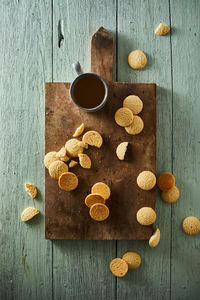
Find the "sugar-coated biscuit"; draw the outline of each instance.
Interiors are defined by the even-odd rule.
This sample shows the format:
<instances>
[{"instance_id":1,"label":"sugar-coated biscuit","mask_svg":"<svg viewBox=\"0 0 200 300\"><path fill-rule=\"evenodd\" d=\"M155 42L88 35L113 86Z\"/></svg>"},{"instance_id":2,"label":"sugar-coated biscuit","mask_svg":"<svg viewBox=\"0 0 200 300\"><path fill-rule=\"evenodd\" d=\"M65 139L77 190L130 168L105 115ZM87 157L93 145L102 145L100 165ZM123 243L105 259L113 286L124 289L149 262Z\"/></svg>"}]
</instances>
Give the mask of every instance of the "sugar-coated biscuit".
<instances>
[{"instance_id":1,"label":"sugar-coated biscuit","mask_svg":"<svg viewBox=\"0 0 200 300\"><path fill-rule=\"evenodd\" d=\"M83 153L84 148L80 146L80 141L76 139L71 139L66 142L65 147L67 155L69 155L71 157L78 157L78 153L79 154Z\"/></svg>"},{"instance_id":2,"label":"sugar-coated biscuit","mask_svg":"<svg viewBox=\"0 0 200 300\"><path fill-rule=\"evenodd\" d=\"M137 183L140 188L144 190L150 190L155 186L156 182L156 176L150 171L144 171L140 173L137 178Z\"/></svg>"},{"instance_id":3,"label":"sugar-coated biscuit","mask_svg":"<svg viewBox=\"0 0 200 300\"><path fill-rule=\"evenodd\" d=\"M128 265L126 261L120 258L116 258L112 260L110 264L110 269L113 275L117 277L123 277L127 274L128 270Z\"/></svg>"},{"instance_id":4,"label":"sugar-coated biscuit","mask_svg":"<svg viewBox=\"0 0 200 300\"><path fill-rule=\"evenodd\" d=\"M172 188L175 184L175 179L174 175L168 172L163 172L165 173L161 173L158 177L157 180L157 184L160 190L165 191L166 191Z\"/></svg>"},{"instance_id":5,"label":"sugar-coated biscuit","mask_svg":"<svg viewBox=\"0 0 200 300\"><path fill-rule=\"evenodd\" d=\"M69 159L69 157L67 156L65 147L63 147L57 152L56 157L57 157L62 161L67 162Z\"/></svg>"},{"instance_id":6,"label":"sugar-coated biscuit","mask_svg":"<svg viewBox=\"0 0 200 300\"><path fill-rule=\"evenodd\" d=\"M93 205L97 203L103 203L104 205L105 201L105 200L100 194L94 193L87 195L86 199L85 197L85 202L86 206L90 208Z\"/></svg>"},{"instance_id":7,"label":"sugar-coated biscuit","mask_svg":"<svg viewBox=\"0 0 200 300\"><path fill-rule=\"evenodd\" d=\"M48 169L51 163L55 161L59 160L59 157L55 156L57 155L57 152L55 151L51 151L53 152L49 152L45 155L44 160L44 164L47 169Z\"/></svg>"},{"instance_id":8,"label":"sugar-coated biscuit","mask_svg":"<svg viewBox=\"0 0 200 300\"><path fill-rule=\"evenodd\" d=\"M123 108L119 108L115 113L115 120L118 125L123 127L128 126L132 123L133 119L133 115L132 111L128 108L122 107Z\"/></svg>"},{"instance_id":9,"label":"sugar-coated biscuit","mask_svg":"<svg viewBox=\"0 0 200 300\"><path fill-rule=\"evenodd\" d=\"M76 189L78 185L78 179L76 175L74 173L70 172L65 172L60 175L58 183L60 188L66 191L71 191Z\"/></svg>"},{"instance_id":10,"label":"sugar-coated biscuit","mask_svg":"<svg viewBox=\"0 0 200 300\"><path fill-rule=\"evenodd\" d=\"M90 169L91 167L91 161L90 157L86 154L80 154L78 155L79 159L79 162L82 168Z\"/></svg>"},{"instance_id":11,"label":"sugar-coated biscuit","mask_svg":"<svg viewBox=\"0 0 200 300\"><path fill-rule=\"evenodd\" d=\"M106 184L102 182L97 182L99 183L94 184L91 190L91 193L96 193L100 194L106 201L110 196L111 192L109 186Z\"/></svg>"},{"instance_id":12,"label":"sugar-coated biscuit","mask_svg":"<svg viewBox=\"0 0 200 300\"><path fill-rule=\"evenodd\" d=\"M72 168L76 166L77 164L78 166L78 162L77 162L73 160L71 160L69 164L69 168Z\"/></svg>"},{"instance_id":13,"label":"sugar-coated biscuit","mask_svg":"<svg viewBox=\"0 0 200 300\"><path fill-rule=\"evenodd\" d=\"M77 137L81 135L83 132L85 128L85 126L83 122L76 130L74 134L73 133L73 137Z\"/></svg>"},{"instance_id":14,"label":"sugar-coated biscuit","mask_svg":"<svg viewBox=\"0 0 200 300\"><path fill-rule=\"evenodd\" d=\"M128 265L128 268L131 269L135 269L139 267L141 263L141 257L138 253L134 252L126 252L122 257L122 259L126 261Z\"/></svg>"},{"instance_id":15,"label":"sugar-coated biscuit","mask_svg":"<svg viewBox=\"0 0 200 300\"><path fill-rule=\"evenodd\" d=\"M54 161L54 163L53 161L49 167L49 173L51 177L55 179L59 179L59 176L63 173L68 171L68 165L61 161Z\"/></svg>"},{"instance_id":16,"label":"sugar-coated biscuit","mask_svg":"<svg viewBox=\"0 0 200 300\"><path fill-rule=\"evenodd\" d=\"M155 247L159 244L160 240L160 232L159 228L157 228L149 240L149 246L151 247Z\"/></svg>"},{"instance_id":17,"label":"sugar-coated biscuit","mask_svg":"<svg viewBox=\"0 0 200 300\"><path fill-rule=\"evenodd\" d=\"M131 52L130 53L128 57L128 64L129 64L131 68L136 69L141 69L145 67L147 63L147 59L145 54L140 50L135 50Z\"/></svg>"},{"instance_id":18,"label":"sugar-coated biscuit","mask_svg":"<svg viewBox=\"0 0 200 300\"><path fill-rule=\"evenodd\" d=\"M27 192L32 198L36 198L37 194L37 190L36 186L28 182L26 183L25 184L25 188Z\"/></svg>"},{"instance_id":19,"label":"sugar-coated biscuit","mask_svg":"<svg viewBox=\"0 0 200 300\"><path fill-rule=\"evenodd\" d=\"M90 208L89 215L90 213L91 218L97 221L103 221L107 219L109 215L109 209L105 204L101 203L95 203L97 204L93 204Z\"/></svg>"},{"instance_id":20,"label":"sugar-coated biscuit","mask_svg":"<svg viewBox=\"0 0 200 300\"><path fill-rule=\"evenodd\" d=\"M164 36L165 35L170 31L170 27L168 25L161 23L160 23L156 29L155 32L156 35Z\"/></svg>"},{"instance_id":21,"label":"sugar-coated biscuit","mask_svg":"<svg viewBox=\"0 0 200 300\"><path fill-rule=\"evenodd\" d=\"M162 200L167 203L172 203L176 202L179 198L180 197L180 193L179 189L175 186L172 187L172 188L166 191L162 191L161 196Z\"/></svg>"},{"instance_id":22,"label":"sugar-coated biscuit","mask_svg":"<svg viewBox=\"0 0 200 300\"><path fill-rule=\"evenodd\" d=\"M133 119L131 124L130 125L125 127L125 129L127 133L132 135L136 135L142 132L142 131L144 127L144 123L141 117L134 115L133 114Z\"/></svg>"},{"instance_id":23,"label":"sugar-coated biscuit","mask_svg":"<svg viewBox=\"0 0 200 300\"><path fill-rule=\"evenodd\" d=\"M124 142L120 143L117 147L116 152L117 157L121 160L124 160L125 155L127 150L128 144L128 142Z\"/></svg>"},{"instance_id":24,"label":"sugar-coated biscuit","mask_svg":"<svg viewBox=\"0 0 200 300\"><path fill-rule=\"evenodd\" d=\"M200 232L200 220L197 218L193 216L189 216L185 218L182 223L182 228L185 233L189 235L194 235Z\"/></svg>"},{"instance_id":25,"label":"sugar-coated biscuit","mask_svg":"<svg viewBox=\"0 0 200 300\"><path fill-rule=\"evenodd\" d=\"M86 144L91 145L89 146L94 146L98 148L100 148L102 146L103 140L101 135L96 131L90 131L86 132L83 136L82 141Z\"/></svg>"},{"instance_id":26,"label":"sugar-coated biscuit","mask_svg":"<svg viewBox=\"0 0 200 300\"><path fill-rule=\"evenodd\" d=\"M31 207L26 208L22 213L21 215L21 219L24 223L25 222L31 219L37 215L38 213L39 215L39 210L35 209L37 208Z\"/></svg>"},{"instance_id":27,"label":"sugar-coated biscuit","mask_svg":"<svg viewBox=\"0 0 200 300\"><path fill-rule=\"evenodd\" d=\"M142 207L142 208L138 210L137 215L136 215L138 223L140 223L142 225L147 226L151 225L155 222L156 218L156 214L154 210L150 207Z\"/></svg>"},{"instance_id":28,"label":"sugar-coated biscuit","mask_svg":"<svg viewBox=\"0 0 200 300\"><path fill-rule=\"evenodd\" d=\"M131 110L134 115L136 115L140 113L142 111L143 107L143 103L142 101L138 96L134 95L130 95L126 97L123 102L123 107L125 107Z\"/></svg>"}]
</instances>

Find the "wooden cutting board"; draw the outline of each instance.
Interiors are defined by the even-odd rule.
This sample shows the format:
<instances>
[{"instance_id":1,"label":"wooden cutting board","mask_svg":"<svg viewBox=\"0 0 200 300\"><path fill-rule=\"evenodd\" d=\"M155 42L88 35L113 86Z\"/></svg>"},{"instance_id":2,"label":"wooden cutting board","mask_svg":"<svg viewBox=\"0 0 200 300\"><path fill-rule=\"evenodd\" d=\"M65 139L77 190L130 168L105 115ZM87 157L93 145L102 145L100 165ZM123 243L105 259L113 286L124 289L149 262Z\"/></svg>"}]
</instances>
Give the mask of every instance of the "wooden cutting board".
<instances>
[{"instance_id":1,"label":"wooden cutting board","mask_svg":"<svg viewBox=\"0 0 200 300\"><path fill-rule=\"evenodd\" d=\"M102 27L92 36L91 53L91 71L99 74L107 81L109 88L109 94L108 101L105 107L96 113L87 113L77 108L72 102L69 95L70 83L46 83L45 152L58 151L73 134L76 128L84 121L87 130L96 130L102 134L104 142L101 148L90 147L86 152L92 159L92 168L88 170L77 166L71 170L79 177L79 186L75 191L67 192L59 189L57 181L51 178L46 169L45 182L45 238L50 239L99 240L148 240L152 233L152 226L141 226L136 219L136 213L139 208L146 206L155 207L156 190L144 191L137 186L136 179L139 173L144 170L156 171L156 84L112 82L113 62L113 37ZM144 107L140 115L144 121L144 129L141 134L134 136L128 135L124 129L115 123L114 116L115 111L122 106L123 99L130 94L138 95L144 103ZM90 218L88 209L84 203L84 199L90 192L92 185L99 181L107 183L111 187L112 193L110 198L106 203L110 210L110 217L105 222L96 222ZM125 161L120 161L116 155L116 149L118 144L127 140L130 144ZM127 71L133 71L127 67Z\"/></svg>"}]
</instances>

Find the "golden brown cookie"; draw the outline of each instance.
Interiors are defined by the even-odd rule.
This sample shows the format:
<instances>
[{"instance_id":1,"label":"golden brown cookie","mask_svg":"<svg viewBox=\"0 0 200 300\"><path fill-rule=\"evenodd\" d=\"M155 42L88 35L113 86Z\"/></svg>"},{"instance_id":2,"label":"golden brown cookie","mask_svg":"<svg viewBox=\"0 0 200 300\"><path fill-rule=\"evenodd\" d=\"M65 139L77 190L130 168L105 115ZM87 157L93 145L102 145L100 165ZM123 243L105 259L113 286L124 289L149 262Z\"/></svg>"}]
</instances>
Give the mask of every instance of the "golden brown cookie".
<instances>
[{"instance_id":1,"label":"golden brown cookie","mask_svg":"<svg viewBox=\"0 0 200 300\"><path fill-rule=\"evenodd\" d=\"M141 258L139 254L135 252L126 252L122 257L123 260L127 262L129 270L130 269L135 269L139 267L141 263Z\"/></svg>"},{"instance_id":2,"label":"golden brown cookie","mask_svg":"<svg viewBox=\"0 0 200 300\"><path fill-rule=\"evenodd\" d=\"M82 168L90 169L91 167L91 161L90 157L86 154L80 154L78 155L79 159L79 162Z\"/></svg>"},{"instance_id":3,"label":"golden brown cookie","mask_svg":"<svg viewBox=\"0 0 200 300\"><path fill-rule=\"evenodd\" d=\"M172 203L176 202L179 198L180 197L180 193L179 189L175 186L172 187L172 188L166 191L162 191L161 196L162 200L167 203Z\"/></svg>"},{"instance_id":4,"label":"golden brown cookie","mask_svg":"<svg viewBox=\"0 0 200 300\"><path fill-rule=\"evenodd\" d=\"M88 144L83 142L84 141L80 141L79 144L79 146L84 148L87 149L88 149Z\"/></svg>"},{"instance_id":5,"label":"golden brown cookie","mask_svg":"<svg viewBox=\"0 0 200 300\"><path fill-rule=\"evenodd\" d=\"M83 132L85 128L85 126L83 122L76 130L74 134L73 133L73 137L77 137L81 135Z\"/></svg>"},{"instance_id":6,"label":"golden brown cookie","mask_svg":"<svg viewBox=\"0 0 200 300\"><path fill-rule=\"evenodd\" d=\"M125 107L131 110L134 115L136 115L140 113L142 111L143 107L143 103L142 101L138 96L134 95L130 95L126 97L123 102L123 107Z\"/></svg>"},{"instance_id":7,"label":"golden brown cookie","mask_svg":"<svg viewBox=\"0 0 200 300\"><path fill-rule=\"evenodd\" d=\"M132 135L136 135L142 132L142 131L144 127L144 123L141 117L137 116L136 117L134 114L132 123L128 126L125 127L125 129L127 133Z\"/></svg>"},{"instance_id":8,"label":"golden brown cookie","mask_svg":"<svg viewBox=\"0 0 200 300\"><path fill-rule=\"evenodd\" d=\"M55 161L59 160L59 157L56 156L57 152L55 151L51 151L53 152L49 152L45 155L44 160L44 164L47 169L48 169L51 163Z\"/></svg>"},{"instance_id":9,"label":"golden brown cookie","mask_svg":"<svg viewBox=\"0 0 200 300\"><path fill-rule=\"evenodd\" d=\"M74 173L70 172L65 172L60 175L58 183L60 188L66 191L71 191L76 189L78 185L78 179L76 175Z\"/></svg>"},{"instance_id":10,"label":"golden brown cookie","mask_svg":"<svg viewBox=\"0 0 200 300\"><path fill-rule=\"evenodd\" d=\"M61 161L54 161L56 162L52 162L49 167L49 173L51 177L58 180L60 175L63 173L68 171L68 165Z\"/></svg>"},{"instance_id":11,"label":"golden brown cookie","mask_svg":"<svg viewBox=\"0 0 200 300\"><path fill-rule=\"evenodd\" d=\"M127 126L131 124L133 120L133 114L131 110L127 108L123 107L121 108L119 108L115 113L115 120L118 125L123 127Z\"/></svg>"},{"instance_id":12,"label":"golden brown cookie","mask_svg":"<svg viewBox=\"0 0 200 300\"><path fill-rule=\"evenodd\" d=\"M103 204L105 203L105 199L99 194L95 193L91 194L90 194L85 198L85 202L86 206L90 208L93 205L97 203L103 203Z\"/></svg>"},{"instance_id":13,"label":"golden brown cookie","mask_svg":"<svg viewBox=\"0 0 200 300\"><path fill-rule=\"evenodd\" d=\"M93 204L90 208L90 211L89 211L91 218L97 221L103 221L107 219L109 215L109 209L105 204L101 203L95 203L97 204Z\"/></svg>"},{"instance_id":14,"label":"golden brown cookie","mask_svg":"<svg viewBox=\"0 0 200 300\"><path fill-rule=\"evenodd\" d=\"M78 166L78 162L77 162L73 160L71 160L69 164L69 168L72 168L76 166L77 164Z\"/></svg>"},{"instance_id":15,"label":"golden brown cookie","mask_svg":"<svg viewBox=\"0 0 200 300\"><path fill-rule=\"evenodd\" d=\"M130 53L128 57L128 64L129 64L131 68L136 69L141 69L145 67L147 63L147 59L145 54L140 50L135 50L131 52Z\"/></svg>"},{"instance_id":16,"label":"golden brown cookie","mask_svg":"<svg viewBox=\"0 0 200 300\"><path fill-rule=\"evenodd\" d=\"M160 23L156 29L155 32L156 35L164 36L165 35L170 31L170 27L168 25L161 23Z\"/></svg>"},{"instance_id":17,"label":"golden brown cookie","mask_svg":"<svg viewBox=\"0 0 200 300\"><path fill-rule=\"evenodd\" d=\"M140 188L144 190L150 190L155 186L156 182L156 176L150 171L144 171L140 173L137 178L137 183Z\"/></svg>"},{"instance_id":18,"label":"golden brown cookie","mask_svg":"<svg viewBox=\"0 0 200 300\"><path fill-rule=\"evenodd\" d=\"M149 246L151 247L155 247L159 244L160 240L160 232L159 228L157 228L149 240Z\"/></svg>"},{"instance_id":19,"label":"golden brown cookie","mask_svg":"<svg viewBox=\"0 0 200 300\"><path fill-rule=\"evenodd\" d=\"M78 157L78 153L79 154L83 153L84 148L80 146L80 141L76 139L71 139L66 142L65 147L67 155L69 155L71 157Z\"/></svg>"},{"instance_id":20,"label":"golden brown cookie","mask_svg":"<svg viewBox=\"0 0 200 300\"><path fill-rule=\"evenodd\" d=\"M82 141L86 144L91 145L89 146L94 146L98 148L100 148L102 146L103 140L101 135L96 131L90 131L86 132L83 136Z\"/></svg>"},{"instance_id":21,"label":"golden brown cookie","mask_svg":"<svg viewBox=\"0 0 200 300\"><path fill-rule=\"evenodd\" d=\"M110 264L110 269L114 276L119 277L123 277L127 274L128 270L128 265L126 261L120 258L116 258L112 260Z\"/></svg>"},{"instance_id":22,"label":"golden brown cookie","mask_svg":"<svg viewBox=\"0 0 200 300\"><path fill-rule=\"evenodd\" d=\"M32 198L36 198L37 194L37 190L36 186L28 182L26 184L25 182L25 187L26 191Z\"/></svg>"},{"instance_id":23,"label":"golden brown cookie","mask_svg":"<svg viewBox=\"0 0 200 300\"><path fill-rule=\"evenodd\" d=\"M99 183L94 184L91 190L91 193L96 193L100 194L106 201L110 196L111 192L109 186L102 182L97 182Z\"/></svg>"},{"instance_id":24,"label":"golden brown cookie","mask_svg":"<svg viewBox=\"0 0 200 300\"><path fill-rule=\"evenodd\" d=\"M38 214L39 214L39 210L37 210L37 209L33 207L29 207L27 208L22 212L21 217L21 219L24 223L25 222L33 218Z\"/></svg>"},{"instance_id":25,"label":"golden brown cookie","mask_svg":"<svg viewBox=\"0 0 200 300\"><path fill-rule=\"evenodd\" d=\"M194 235L200 232L200 220L197 218L193 216L188 216L190 217L186 217L183 221L182 224L182 228L185 233L189 235Z\"/></svg>"},{"instance_id":26,"label":"golden brown cookie","mask_svg":"<svg viewBox=\"0 0 200 300\"><path fill-rule=\"evenodd\" d=\"M165 191L166 191L172 188L175 184L175 179L174 175L168 172L163 172L165 173L161 173L158 177L157 180L157 184L160 190Z\"/></svg>"},{"instance_id":27,"label":"golden brown cookie","mask_svg":"<svg viewBox=\"0 0 200 300\"><path fill-rule=\"evenodd\" d=\"M67 156L65 147L63 147L57 152L56 157L57 157L62 161L67 162L69 159L69 157Z\"/></svg>"},{"instance_id":28,"label":"golden brown cookie","mask_svg":"<svg viewBox=\"0 0 200 300\"><path fill-rule=\"evenodd\" d=\"M136 215L138 223L140 223L142 225L147 226L151 225L155 222L156 218L156 214L154 210L150 207L142 207L142 208L138 210L137 215Z\"/></svg>"},{"instance_id":29,"label":"golden brown cookie","mask_svg":"<svg viewBox=\"0 0 200 300\"><path fill-rule=\"evenodd\" d=\"M116 152L117 157L121 160L124 160L125 155L127 150L128 144L128 142L124 142L120 143L117 147Z\"/></svg>"}]
</instances>

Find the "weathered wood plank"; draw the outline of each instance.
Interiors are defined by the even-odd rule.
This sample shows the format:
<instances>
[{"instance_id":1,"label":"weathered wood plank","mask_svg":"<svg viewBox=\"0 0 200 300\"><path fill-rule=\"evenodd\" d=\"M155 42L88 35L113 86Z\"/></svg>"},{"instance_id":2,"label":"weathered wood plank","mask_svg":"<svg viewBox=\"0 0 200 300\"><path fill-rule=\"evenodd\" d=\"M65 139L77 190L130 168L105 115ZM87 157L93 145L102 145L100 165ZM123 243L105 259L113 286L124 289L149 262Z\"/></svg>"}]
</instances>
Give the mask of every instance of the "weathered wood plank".
<instances>
[{"instance_id":1,"label":"weathered wood plank","mask_svg":"<svg viewBox=\"0 0 200 300\"><path fill-rule=\"evenodd\" d=\"M51 299L51 261L51 242L44 239L44 168L42 163L44 150L44 81L51 81L51 6L49 0L29 1L1 1L0 8L0 31L1 41L0 64L0 126L1 130L0 143L0 200L1 213L0 230L1 234L0 253L0 264L1 268L0 277L0 299L9 299ZM40 215L27 224L21 222L20 217L21 211L28 206L35 206L41 211ZM33 201L24 190L24 183L28 180L36 184L39 190L39 198Z\"/></svg>"},{"instance_id":2,"label":"weathered wood plank","mask_svg":"<svg viewBox=\"0 0 200 300\"><path fill-rule=\"evenodd\" d=\"M119 0L118 15L118 66L117 70L118 76L118 81L153 82L157 83L157 173L167 170L171 171L171 149L172 145L171 138L171 120L172 116L171 107L171 77L170 54L170 36L160 37L154 35L155 26L161 22L165 22L169 25L169 10L168 1L144 1L126 1L126 4ZM170 295L170 236L171 232L170 227L171 206L166 206L157 196L156 207L156 211L158 216L156 224L161 230L161 241L159 246L154 249L150 249L148 242L118 242L118 248L117 253L119 257L126 251L135 251L141 254L142 260L142 265L137 271L130 271L126 278L117 280L118 284L117 289L117 299L169 299ZM138 49L142 50L147 54L148 62L146 68L140 71L134 71L128 66L127 59L129 52L134 49Z\"/></svg>"},{"instance_id":3,"label":"weathered wood plank","mask_svg":"<svg viewBox=\"0 0 200 300\"><path fill-rule=\"evenodd\" d=\"M199 56L200 42L200 3L198 0L188 1L184 0L176 1L172 0L171 5L172 33L172 51L173 73L173 169L176 177L177 185L180 189L181 193L181 199L173 206L172 223L172 259L171 282L171 299L178 300L184 300L188 299L197 300L200 296L200 278L199 274L200 264L200 257L199 253L200 247L200 236L190 237L183 233L181 227L181 223L184 218L189 215L193 215L200 218L199 203L200 155L200 120L199 116L200 108L199 93L200 71L200 60Z\"/></svg>"},{"instance_id":4,"label":"weathered wood plank","mask_svg":"<svg viewBox=\"0 0 200 300\"><path fill-rule=\"evenodd\" d=\"M112 277L109 270L109 261L114 256L115 250L115 242L85 241L53 241L54 263L54 299L89 299L114 299L115 287L115 278ZM90 0L66 1L63 0L54 2L54 39L53 46L54 50L53 71L53 75L54 81L72 81L75 75L71 66L74 60L79 60L85 72L90 70L90 39L93 33L101 26L105 27L111 34L115 33L115 1L94 1ZM63 19L64 40L60 48L58 46L58 22Z\"/></svg>"}]
</instances>

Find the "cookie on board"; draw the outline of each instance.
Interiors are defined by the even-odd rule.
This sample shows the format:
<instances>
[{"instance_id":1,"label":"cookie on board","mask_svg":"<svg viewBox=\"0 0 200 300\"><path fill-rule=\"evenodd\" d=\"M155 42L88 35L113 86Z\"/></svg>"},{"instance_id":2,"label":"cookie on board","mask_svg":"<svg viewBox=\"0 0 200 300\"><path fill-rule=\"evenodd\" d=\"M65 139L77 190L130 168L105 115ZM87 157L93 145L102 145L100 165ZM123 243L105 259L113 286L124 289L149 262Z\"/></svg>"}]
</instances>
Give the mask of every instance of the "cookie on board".
<instances>
[{"instance_id":1,"label":"cookie on board","mask_svg":"<svg viewBox=\"0 0 200 300\"><path fill-rule=\"evenodd\" d=\"M175 179L174 175L168 172L164 172L160 174L157 179L157 184L160 190L165 191L166 191L172 188L175 184Z\"/></svg>"},{"instance_id":2,"label":"cookie on board","mask_svg":"<svg viewBox=\"0 0 200 300\"><path fill-rule=\"evenodd\" d=\"M160 240L160 232L159 228L157 228L149 240L149 246L151 247L155 247L159 244Z\"/></svg>"},{"instance_id":3,"label":"cookie on board","mask_svg":"<svg viewBox=\"0 0 200 300\"><path fill-rule=\"evenodd\" d=\"M142 111L143 107L143 103L142 101L138 96L134 95L130 95L126 97L123 102L123 107L125 107L131 110L134 115L136 115L140 113Z\"/></svg>"},{"instance_id":4,"label":"cookie on board","mask_svg":"<svg viewBox=\"0 0 200 300\"><path fill-rule=\"evenodd\" d=\"M150 207L142 207L142 208L138 210L136 217L139 224L140 223L142 225L147 226L152 225L156 220L156 214L154 210Z\"/></svg>"},{"instance_id":5,"label":"cookie on board","mask_svg":"<svg viewBox=\"0 0 200 300\"><path fill-rule=\"evenodd\" d=\"M138 253L134 252L126 252L122 257L122 259L126 261L128 265L128 268L131 269L136 269L140 266L141 262L141 257Z\"/></svg>"},{"instance_id":6,"label":"cookie on board","mask_svg":"<svg viewBox=\"0 0 200 300\"><path fill-rule=\"evenodd\" d=\"M81 135L83 132L85 128L85 126L83 122L76 130L74 134L73 133L73 137L77 137Z\"/></svg>"},{"instance_id":7,"label":"cookie on board","mask_svg":"<svg viewBox=\"0 0 200 300\"><path fill-rule=\"evenodd\" d=\"M90 213L91 218L95 220L96 221L103 221L107 219L109 215L109 209L105 204L101 203L95 203L97 204L93 204L90 208L89 215Z\"/></svg>"},{"instance_id":8,"label":"cookie on board","mask_svg":"<svg viewBox=\"0 0 200 300\"><path fill-rule=\"evenodd\" d=\"M124 160L125 155L127 150L128 144L128 142L124 142L120 143L117 147L116 152L116 154L119 159L120 160Z\"/></svg>"},{"instance_id":9,"label":"cookie on board","mask_svg":"<svg viewBox=\"0 0 200 300\"><path fill-rule=\"evenodd\" d=\"M37 209L33 207L29 207L27 208L22 212L21 217L21 219L24 223L25 222L33 218L38 214L39 214L39 210L37 210Z\"/></svg>"},{"instance_id":10,"label":"cookie on board","mask_svg":"<svg viewBox=\"0 0 200 300\"><path fill-rule=\"evenodd\" d=\"M55 161L59 160L59 157L55 156L57 155L57 152L56 151L52 151L50 152L49 152L45 155L44 160L44 164L47 169L48 169L51 163Z\"/></svg>"},{"instance_id":11,"label":"cookie on board","mask_svg":"<svg viewBox=\"0 0 200 300\"><path fill-rule=\"evenodd\" d=\"M176 186L173 186L172 188L166 191L162 191L161 196L162 200L165 202L171 204L169 203L173 203L175 202L179 199L180 195L180 191L179 190Z\"/></svg>"},{"instance_id":12,"label":"cookie on board","mask_svg":"<svg viewBox=\"0 0 200 300\"><path fill-rule=\"evenodd\" d=\"M103 203L104 205L105 201L105 200L100 194L94 193L87 195L86 199L85 197L85 202L86 206L90 208L93 205L97 203Z\"/></svg>"},{"instance_id":13,"label":"cookie on board","mask_svg":"<svg viewBox=\"0 0 200 300\"><path fill-rule=\"evenodd\" d=\"M144 190L150 190L155 186L156 182L156 176L150 171L144 171L140 173L137 178L137 183L140 188Z\"/></svg>"},{"instance_id":14,"label":"cookie on board","mask_svg":"<svg viewBox=\"0 0 200 300\"><path fill-rule=\"evenodd\" d=\"M110 196L111 192L109 186L106 184L102 182L97 182L99 183L94 184L91 190L91 193L96 193L100 194L106 201Z\"/></svg>"},{"instance_id":15,"label":"cookie on board","mask_svg":"<svg viewBox=\"0 0 200 300\"><path fill-rule=\"evenodd\" d=\"M65 172L61 174L58 181L59 187L63 190L67 191L71 191L76 189L78 185L78 179L76 175L74 173L70 172Z\"/></svg>"},{"instance_id":16,"label":"cookie on board","mask_svg":"<svg viewBox=\"0 0 200 300\"><path fill-rule=\"evenodd\" d=\"M197 218L193 216L189 216L185 218L182 223L182 228L185 233L189 235L194 235L200 232L200 220Z\"/></svg>"},{"instance_id":17,"label":"cookie on board","mask_svg":"<svg viewBox=\"0 0 200 300\"><path fill-rule=\"evenodd\" d=\"M89 146L94 146L98 148L100 148L102 146L103 140L101 135L96 131L90 131L86 132L83 136L82 141L86 144L91 145Z\"/></svg>"},{"instance_id":18,"label":"cookie on board","mask_svg":"<svg viewBox=\"0 0 200 300\"><path fill-rule=\"evenodd\" d=\"M69 168L72 168L76 166L77 164L78 166L78 162L77 162L73 160L71 160L69 164Z\"/></svg>"},{"instance_id":19,"label":"cookie on board","mask_svg":"<svg viewBox=\"0 0 200 300\"><path fill-rule=\"evenodd\" d=\"M161 23L160 23L156 29L155 32L156 35L164 36L165 35L170 31L170 27L168 25Z\"/></svg>"},{"instance_id":20,"label":"cookie on board","mask_svg":"<svg viewBox=\"0 0 200 300\"><path fill-rule=\"evenodd\" d=\"M141 117L137 116L134 115L133 118L132 123L128 126L125 127L125 129L127 133L132 135L136 135L142 132L142 131L144 127L144 123Z\"/></svg>"},{"instance_id":21,"label":"cookie on board","mask_svg":"<svg viewBox=\"0 0 200 300\"><path fill-rule=\"evenodd\" d=\"M79 154L83 153L84 148L80 146L80 141L76 139L71 139L66 142L65 147L67 155L69 155L71 157L78 157L78 153Z\"/></svg>"},{"instance_id":22,"label":"cookie on board","mask_svg":"<svg viewBox=\"0 0 200 300\"><path fill-rule=\"evenodd\" d=\"M82 168L90 169L91 167L91 161L90 157L86 154L80 154L78 155L79 159L79 162Z\"/></svg>"},{"instance_id":23,"label":"cookie on board","mask_svg":"<svg viewBox=\"0 0 200 300\"><path fill-rule=\"evenodd\" d=\"M145 67L147 63L147 59L145 53L140 50L135 50L131 52L130 53L128 57L128 63L131 68L136 69L141 69Z\"/></svg>"},{"instance_id":24,"label":"cookie on board","mask_svg":"<svg viewBox=\"0 0 200 300\"><path fill-rule=\"evenodd\" d=\"M37 194L37 190L36 186L28 182L26 184L25 182L25 187L26 191L32 198L36 198Z\"/></svg>"},{"instance_id":25,"label":"cookie on board","mask_svg":"<svg viewBox=\"0 0 200 300\"><path fill-rule=\"evenodd\" d=\"M59 176L63 173L68 171L68 165L61 161L54 161L54 163L53 161L49 167L49 173L51 177L55 179L59 179Z\"/></svg>"},{"instance_id":26,"label":"cookie on board","mask_svg":"<svg viewBox=\"0 0 200 300\"><path fill-rule=\"evenodd\" d=\"M113 275L117 277L123 277L127 274L128 270L128 265L126 261L120 258L116 258L112 260L110 264L110 269Z\"/></svg>"},{"instance_id":27,"label":"cookie on board","mask_svg":"<svg viewBox=\"0 0 200 300\"><path fill-rule=\"evenodd\" d=\"M56 157L57 157L62 161L67 162L69 159L69 157L67 156L65 147L63 147L57 152Z\"/></svg>"},{"instance_id":28,"label":"cookie on board","mask_svg":"<svg viewBox=\"0 0 200 300\"><path fill-rule=\"evenodd\" d=\"M133 120L133 114L131 110L127 108L124 107L120 108L115 112L115 117L114 115L115 121L119 126L123 127L127 126L131 124Z\"/></svg>"}]
</instances>

